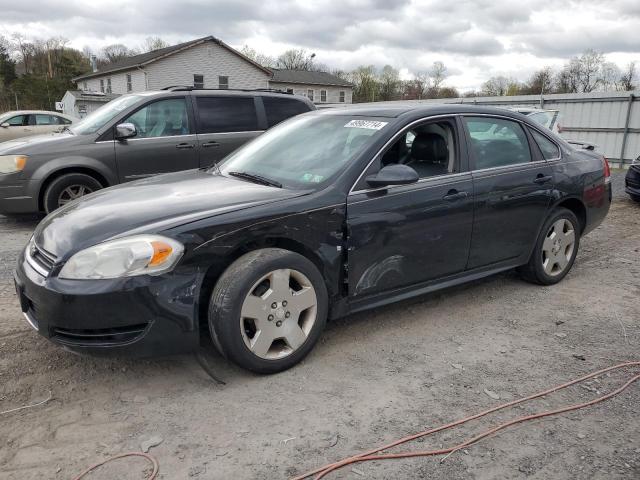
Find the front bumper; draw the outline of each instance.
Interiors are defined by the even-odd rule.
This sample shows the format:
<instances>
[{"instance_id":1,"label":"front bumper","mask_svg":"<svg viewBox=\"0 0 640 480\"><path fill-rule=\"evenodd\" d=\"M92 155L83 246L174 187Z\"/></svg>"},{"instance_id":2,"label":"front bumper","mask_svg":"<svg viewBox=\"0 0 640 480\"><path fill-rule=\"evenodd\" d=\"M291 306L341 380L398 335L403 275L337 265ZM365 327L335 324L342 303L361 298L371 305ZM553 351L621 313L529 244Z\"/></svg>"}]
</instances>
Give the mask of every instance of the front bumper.
<instances>
[{"instance_id":1,"label":"front bumper","mask_svg":"<svg viewBox=\"0 0 640 480\"><path fill-rule=\"evenodd\" d=\"M630 195L640 197L640 167L635 166L631 166L628 170L625 179L625 192Z\"/></svg>"},{"instance_id":2,"label":"front bumper","mask_svg":"<svg viewBox=\"0 0 640 480\"><path fill-rule=\"evenodd\" d=\"M23 253L20 257L14 277L22 311L30 324L42 335L51 341L75 352L102 355L145 357L193 351L199 345L198 294L201 278L197 272L175 272L159 277L143 276L109 280L63 280L56 277L46 277L39 273L26 261Z\"/></svg>"},{"instance_id":3,"label":"front bumper","mask_svg":"<svg viewBox=\"0 0 640 480\"><path fill-rule=\"evenodd\" d=\"M39 211L38 200L38 186L35 181L15 180L10 179L9 176L4 176L0 185L0 214L6 214L35 213Z\"/></svg>"}]
</instances>

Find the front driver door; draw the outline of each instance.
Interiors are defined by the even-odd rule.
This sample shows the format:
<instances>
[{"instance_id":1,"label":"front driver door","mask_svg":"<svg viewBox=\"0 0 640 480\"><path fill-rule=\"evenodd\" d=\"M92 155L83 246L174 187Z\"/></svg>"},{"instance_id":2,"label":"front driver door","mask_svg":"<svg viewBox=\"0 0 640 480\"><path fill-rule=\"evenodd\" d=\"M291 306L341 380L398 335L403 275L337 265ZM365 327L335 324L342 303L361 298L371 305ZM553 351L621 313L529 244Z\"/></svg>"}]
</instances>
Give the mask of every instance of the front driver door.
<instances>
[{"instance_id":1,"label":"front driver door","mask_svg":"<svg viewBox=\"0 0 640 480\"><path fill-rule=\"evenodd\" d=\"M147 104L126 118L122 119L119 123L131 123L135 125L137 133L135 137L128 139L115 141L115 152L120 182L130 181L159 174L183 170L198 168L197 140L195 134L192 130L192 122L187 101L185 97L173 97Z\"/></svg>"},{"instance_id":2,"label":"front driver door","mask_svg":"<svg viewBox=\"0 0 640 480\"><path fill-rule=\"evenodd\" d=\"M8 125L0 128L0 142L1 142L35 134L34 133L33 126L29 125L30 119L30 115L25 114L23 115L16 115L0 123Z\"/></svg>"},{"instance_id":3,"label":"front driver door","mask_svg":"<svg viewBox=\"0 0 640 480\"><path fill-rule=\"evenodd\" d=\"M465 145L460 140L456 118L443 118L436 121L429 121L407 129L375 160L355 186L347 201L349 294L354 302L375 294L386 293L453 275L463 271L467 262L470 242L473 212L471 174L467 171ZM416 184L374 189L367 186L365 177L392 163L404 163L415 169L421 177Z\"/></svg>"}]
</instances>

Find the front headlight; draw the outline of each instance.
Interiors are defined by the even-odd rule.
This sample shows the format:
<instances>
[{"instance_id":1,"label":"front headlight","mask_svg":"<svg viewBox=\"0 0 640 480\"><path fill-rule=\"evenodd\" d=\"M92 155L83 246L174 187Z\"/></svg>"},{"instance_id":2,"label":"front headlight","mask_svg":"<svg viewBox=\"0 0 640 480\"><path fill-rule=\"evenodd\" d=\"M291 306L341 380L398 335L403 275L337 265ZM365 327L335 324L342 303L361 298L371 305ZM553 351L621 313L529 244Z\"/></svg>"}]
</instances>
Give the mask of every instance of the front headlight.
<instances>
[{"instance_id":1,"label":"front headlight","mask_svg":"<svg viewBox=\"0 0 640 480\"><path fill-rule=\"evenodd\" d=\"M28 157L24 155L0 155L0 174L4 174L13 173L21 171L25 168Z\"/></svg>"},{"instance_id":2,"label":"front headlight","mask_svg":"<svg viewBox=\"0 0 640 480\"><path fill-rule=\"evenodd\" d=\"M633 160L632 161L631 165L636 165L640 166L640 156L639 156Z\"/></svg>"},{"instance_id":3,"label":"front headlight","mask_svg":"<svg viewBox=\"0 0 640 480\"><path fill-rule=\"evenodd\" d=\"M103 243L83 250L72 256L63 267L57 277L67 279L108 279L140 275L158 275L166 272L173 268L182 255L184 249L183 245L172 239L157 235L137 235Z\"/></svg>"}]
</instances>

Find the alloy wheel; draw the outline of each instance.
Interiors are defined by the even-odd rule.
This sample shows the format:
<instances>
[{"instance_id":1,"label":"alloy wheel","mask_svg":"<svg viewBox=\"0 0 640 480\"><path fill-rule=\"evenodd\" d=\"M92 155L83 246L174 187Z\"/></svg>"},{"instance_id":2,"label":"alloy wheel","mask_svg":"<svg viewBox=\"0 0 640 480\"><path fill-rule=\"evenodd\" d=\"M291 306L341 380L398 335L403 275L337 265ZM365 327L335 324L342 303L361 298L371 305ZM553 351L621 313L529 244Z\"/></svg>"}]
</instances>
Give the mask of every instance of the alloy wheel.
<instances>
[{"instance_id":1,"label":"alloy wheel","mask_svg":"<svg viewBox=\"0 0 640 480\"><path fill-rule=\"evenodd\" d=\"M77 185L71 185L67 187L62 191L58 197L58 206L61 207L69 202L88 194L94 192L91 188L85 185L75 184Z\"/></svg>"},{"instance_id":2,"label":"alloy wheel","mask_svg":"<svg viewBox=\"0 0 640 480\"><path fill-rule=\"evenodd\" d=\"M556 276L562 274L570 262L575 249L576 237L573 224L565 218L561 218L552 224L548 231L542 246L542 265L545 273L550 276Z\"/></svg>"},{"instance_id":3,"label":"alloy wheel","mask_svg":"<svg viewBox=\"0 0 640 480\"><path fill-rule=\"evenodd\" d=\"M306 341L316 321L318 309L316 292L309 279L301 272L291 269L279 269L266 274L255 283L244 300L240 315L240 326L244 343L251 352L259 358L271 360L283 358L297 351Z\"/></svg>"}]
</instances>

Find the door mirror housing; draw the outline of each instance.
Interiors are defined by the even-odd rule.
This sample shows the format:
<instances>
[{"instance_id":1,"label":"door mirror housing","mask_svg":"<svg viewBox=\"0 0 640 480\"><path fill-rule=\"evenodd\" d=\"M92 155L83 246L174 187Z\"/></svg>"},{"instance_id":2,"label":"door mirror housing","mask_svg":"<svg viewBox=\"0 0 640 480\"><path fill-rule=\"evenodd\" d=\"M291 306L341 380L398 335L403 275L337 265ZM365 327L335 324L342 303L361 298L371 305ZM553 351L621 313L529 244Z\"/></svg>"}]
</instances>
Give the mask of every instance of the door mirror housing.
<instances>
[{"instance_id":1,"label":"door mirror housing","mask_svg":"<svg viewBox=\"0 0 640 480\"><path fill-rule=\"evenodd\" d=\"M415 183L419 180L419 175L414 169L409 166L401 164L394 164L383 167L378 173L366 177L366 183L372 187L382 187L392 185L405 185Z\"/></svg>"},{"instance_id":2,"label":"door mirror housing","mask_svg":"<svg viewBox=\"0 0 640 480\"><path fill-rule=\"evenodd\" d=\"M3 122L5 123L0 124L0 127L5 128L11 127L9 126L11 125L7 122Z\"/></svg>"},{"instance_id":3,"label":"door mirror housing","mask_svg":"<svg viewBox=\"0 0 640 480\"><path fill-rule=\"evenodd\" d=\"M135 125L132 123L121 123L116 126L116 130L115 135L116 139L122 140L134 137L138 134Z\"/></svg>"}]
</instances>

